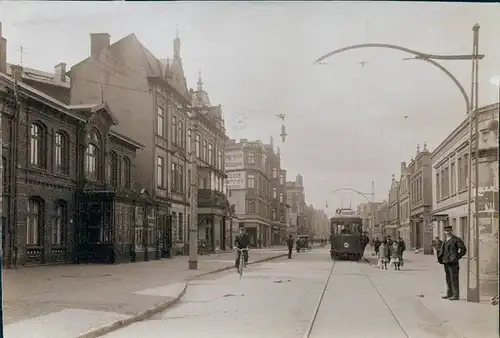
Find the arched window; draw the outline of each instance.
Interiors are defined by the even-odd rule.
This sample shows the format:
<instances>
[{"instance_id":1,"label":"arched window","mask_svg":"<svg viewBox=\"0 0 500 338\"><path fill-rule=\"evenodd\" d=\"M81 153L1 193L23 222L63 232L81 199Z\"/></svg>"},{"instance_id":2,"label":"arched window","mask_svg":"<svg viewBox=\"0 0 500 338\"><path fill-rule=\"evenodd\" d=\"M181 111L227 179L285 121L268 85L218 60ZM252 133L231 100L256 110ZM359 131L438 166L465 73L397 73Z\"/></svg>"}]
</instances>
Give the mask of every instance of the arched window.
<instances>
[{"instance_id":1,"label":"arched window","mask_svg":"<svg viewBox=\"0 0 500 338\"><path fill-rule=\"evenodd\" d=\"M92 129L88 136L88 143L85 156L85 170L87 179L98 180L100 177L100 147L99 149L100 143L100 136L96 129Z\"/></svg>"},{"instance_id":2,"label":"arched window","mask_svg":"<svg viewBox=\"0 0 500 338\"><path fill-rule=\"evenodd\" d=\"M28 200L26 232L26 245L40 245L40 231L42 226L43 214L43 201L37 198L32 198Z\"/></svg>"},{"instance_id":3,"label":"arched window","mask_svg":"<svg viewBox=\"0 0 500 338\"><path fill-rule=\"evenodd\" d=\"M68 142L69 140L66 134L62 132L56 132L54 138L54 160L55 170L60 173L68 174L69 170L69 156L68 149L69 151Z\"/></svg>"},{"instance_id":4,"label":"arched window","mask_svg":"<svg viewBox=\"0 0 500 338\"><path fill-rule=\"evenodd\" d=\"M117 186L118 176L118 166L117 155L114 151L109 153L108 164L108 182L112 185L116 187Z\"/></svg>"},{"instance_id":5,"label":"arched window","mask_svg":"<svg viewBox=\"0 0 500 338\"><path fill-rule=\"evenodd\" d=\"M123 180L124 188L126 189L130 189L131 187L131 162L129 158L128 157L124 157L123 160Z\"/></svg>"},{"instance_id":6,"label":"arched window","mask_svg":"<svg viewBox=\"0 0 500 338\"><path fill-rule=\"evenodd\" d=\"M44 130L42 126L37 123L33 123L30 127L30 161L31 165L42 168L44 167L44 155L43 151L44 141L44 136L43 134Z\"/></svg>"},{"instance_id":7,"label":"arched window","mask_svg":"<svg viewBox=\"0 0 500 338\"><path fill-rule=\"evenodd\" d=\"M63 244L64 237L67 221L67 206L66 202L62 201L56 201L54 208L54 216L52 224L52 245L56 245L59 246Z\"/></svg>"}]
</instances>

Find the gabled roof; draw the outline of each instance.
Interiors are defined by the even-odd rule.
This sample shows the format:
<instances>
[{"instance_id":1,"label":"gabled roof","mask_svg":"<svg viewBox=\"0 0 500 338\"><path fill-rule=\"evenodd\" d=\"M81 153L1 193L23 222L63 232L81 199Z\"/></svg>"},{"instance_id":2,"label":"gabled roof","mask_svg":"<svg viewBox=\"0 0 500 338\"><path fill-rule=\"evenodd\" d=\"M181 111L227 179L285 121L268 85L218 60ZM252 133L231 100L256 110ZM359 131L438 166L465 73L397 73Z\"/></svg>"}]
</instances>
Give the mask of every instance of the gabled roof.
<instances>
[{"instance_id":1,"label":"gabled roof","mask_svg":"<svg viewBox=\"0 0 500 338\"><path fill-rule=\"evenodd\" d=\"M88 109L92 111L102 109L106 109L111 118L118 122L107 105L102 103L98 104L76 105L67 105L48 95L22 82L18 83L20 90L32 96L36 99L50 107L59 111L81 122L86 122L86 119L78 113L78 110L83 109ZM140 149L146 148L145 146L115 131L111 130L108 132L113 136ZM13 86L14 84L14 80L11 76L1 73L0 74L0 79Z\"/></svg>"},{"instance_id":2,"label":"gabled roof","mask_svg":"<svg viewBox=\"0 0 500 338\"><path fill-rule=\"evenodd\" d=\"M116 117L112 112L109 106L105 101L104 103L96 104L88 104L72 105L68 106L69 109L75 111L88 111L91 113L97 112L101 110L105 111L112 122L113 125L118 125L118 121Z\"/></svg>"}]
</instances>

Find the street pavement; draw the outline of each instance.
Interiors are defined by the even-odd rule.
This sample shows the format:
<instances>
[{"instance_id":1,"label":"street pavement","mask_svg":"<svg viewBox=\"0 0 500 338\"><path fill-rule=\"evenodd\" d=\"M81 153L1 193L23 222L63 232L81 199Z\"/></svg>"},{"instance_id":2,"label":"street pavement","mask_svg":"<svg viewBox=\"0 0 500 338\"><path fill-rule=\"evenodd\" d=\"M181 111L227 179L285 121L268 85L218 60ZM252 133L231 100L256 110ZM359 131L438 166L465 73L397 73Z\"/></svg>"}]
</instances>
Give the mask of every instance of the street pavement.
<instances>
[{"instance_id":1,"label":"street pavement","mask_svg":"<svg viewBox=\"0 0 500 338\"><path fill-rule=\"evenodd\" d=\"M292 260L282 258L247 267L241 280L234 270L205 276L190 282L185 294L179 303L167 310L147 320L134 324L103 336L107 338L162 337L237 337L248 338L303 337L312 323L311 338L335 337L348 338L374 337L395 338L406 337L423 338L438 337L489 338L498 336L498 308L487 304L472 304L461 301L441 300L443 271L430 259L408 256L402 271L381 270L367 262L331 261L327 248L317 248L311 252L295 253ZM316 318L312 321L314 313L333 264L333 271Z\"/></svg>"},{"instance_id":2,"label":"street pavement","mask_svg":"<svg viewBox=\"0 0 500 338\"><path fill-rule=\"evenodd\" d=\"M4 270L3 291L4 337L9 338L74 338L123 320L130 320L139 314L166 304L180 297L185 288L186 281L201 275L232 267L234 263L235 252L223 253L199 256L199 270L188 270L188 256L181 256L166 260L114 265L66 265L11 269ZM250 251L250 261L259 261L285 255L285 247L266 249L255 249Z\"/></svg>"}]
</instances>

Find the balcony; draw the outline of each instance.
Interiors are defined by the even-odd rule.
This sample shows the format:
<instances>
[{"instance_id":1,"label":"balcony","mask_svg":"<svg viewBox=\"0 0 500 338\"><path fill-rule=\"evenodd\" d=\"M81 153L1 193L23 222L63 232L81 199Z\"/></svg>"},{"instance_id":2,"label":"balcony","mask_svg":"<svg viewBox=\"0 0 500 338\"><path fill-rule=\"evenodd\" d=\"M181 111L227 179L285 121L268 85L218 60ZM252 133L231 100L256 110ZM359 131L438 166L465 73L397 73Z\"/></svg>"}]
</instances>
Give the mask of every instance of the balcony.
<instances>
[{"instance_id":1,"label":"balcony","mask_svg":"<svg viewBox=\"0 0 500 338\"><path fill-rule=\"evenodd\" d=\"M198 207L204 207L208 208L213 207L220 208L224 208L228 207L228 202L225 194L221 192L216 191L209 189L198 189Z\"/></svg>"}]
</instances>

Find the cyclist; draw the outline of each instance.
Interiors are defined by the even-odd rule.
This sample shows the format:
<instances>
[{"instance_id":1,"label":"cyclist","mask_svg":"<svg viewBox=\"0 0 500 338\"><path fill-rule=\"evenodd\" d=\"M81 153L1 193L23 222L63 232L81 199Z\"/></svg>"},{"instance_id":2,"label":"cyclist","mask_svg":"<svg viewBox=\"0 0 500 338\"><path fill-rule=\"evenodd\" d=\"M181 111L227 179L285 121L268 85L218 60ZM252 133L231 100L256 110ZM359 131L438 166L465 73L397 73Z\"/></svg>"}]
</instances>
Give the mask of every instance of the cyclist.
<instances>
[{"instance_id":1,"label":"cyclist","mask_svg":"<svg viewBox=\"0 0 500 338\"><path fill-rule=\"evenodd\" d=\"M243 250L245 264L249 263L248 262L248 250L250 242L250 238L248 234L246 232L244 227L243 226L239 228L239 233L236 238L235 243L236 248L241 249L248 249L244 251ZM236 269L239 270L240 258L241 251L238 250L236 259L235 264Z\"/></svg>"}]
</instances>

